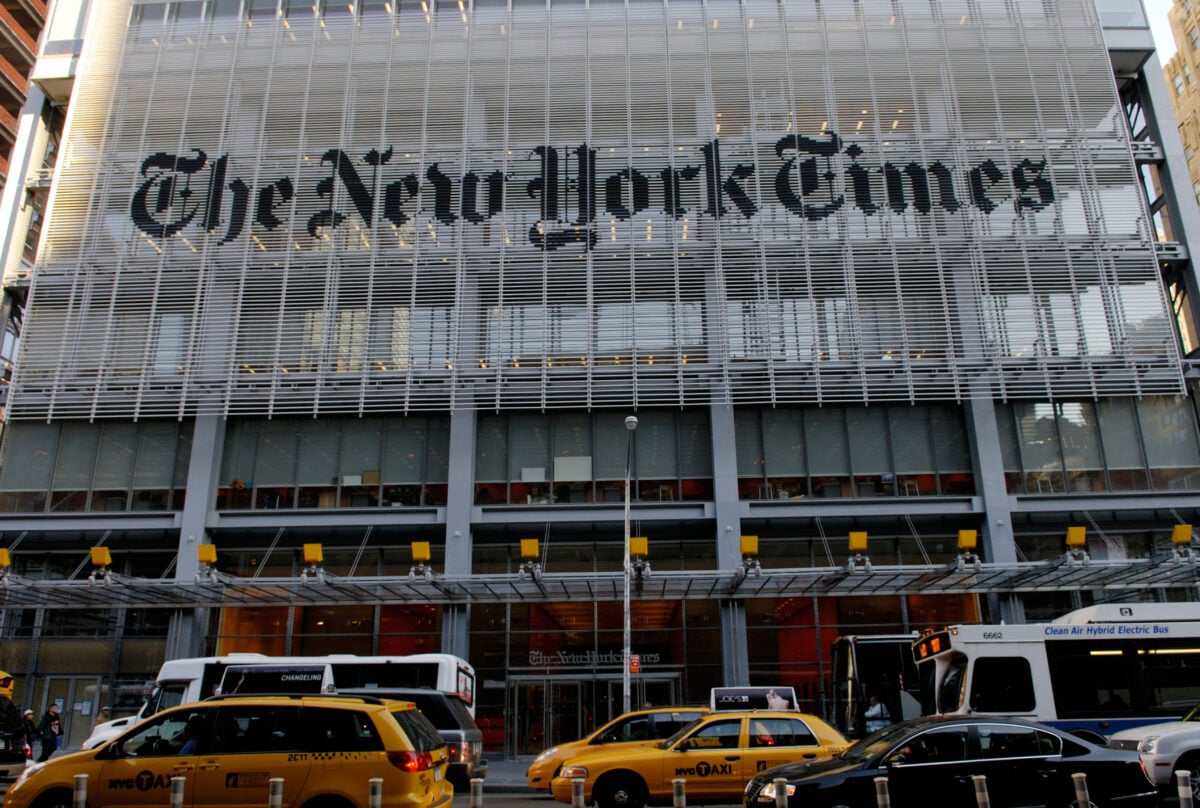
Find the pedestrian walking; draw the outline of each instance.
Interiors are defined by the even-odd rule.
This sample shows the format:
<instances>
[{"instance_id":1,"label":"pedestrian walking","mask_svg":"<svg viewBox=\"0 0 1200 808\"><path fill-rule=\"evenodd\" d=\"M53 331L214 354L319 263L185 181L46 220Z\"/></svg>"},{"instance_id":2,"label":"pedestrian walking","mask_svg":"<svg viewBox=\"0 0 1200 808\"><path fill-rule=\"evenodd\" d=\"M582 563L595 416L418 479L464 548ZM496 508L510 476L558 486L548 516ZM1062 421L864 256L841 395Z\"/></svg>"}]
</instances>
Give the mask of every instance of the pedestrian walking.
<instances>
[{"instance_id":1,"label":"pedestrian walking","mask_svg":"<svg viewBox=\"0 0 1200 808\"><path fill-rule=\"evenodd\" d=\"M26 759L31 760L33 755L33 746L38 739L37 727L34 721L34 711L30 708L26 708L23 713L22 717L24 733L24 750Z\"/></svg>"},{"instance_id":2,"label":"pedestrian walking","mask_svg":"<svg viewBox=\"0 0 1200 808\"><path fill-rule=\"evenodd\" d=\"M37 733L41 743L41 752L37 762L45 762L54 752L58 746L59 740L63 734L58 703L51 703L47 711L43 716L37 727Z\"/></svg>"},{"instance_id":3,"label":"pedestrian walking","mask_svg":"<svg viewBox=\"0 0 1200 808\"><path fill-rule=\"evenodd\" d=\"M93 723L93 728L98 725L110 721L110 708L107 706L103 706L96 713Z\"/></svg>"}]
</instances>

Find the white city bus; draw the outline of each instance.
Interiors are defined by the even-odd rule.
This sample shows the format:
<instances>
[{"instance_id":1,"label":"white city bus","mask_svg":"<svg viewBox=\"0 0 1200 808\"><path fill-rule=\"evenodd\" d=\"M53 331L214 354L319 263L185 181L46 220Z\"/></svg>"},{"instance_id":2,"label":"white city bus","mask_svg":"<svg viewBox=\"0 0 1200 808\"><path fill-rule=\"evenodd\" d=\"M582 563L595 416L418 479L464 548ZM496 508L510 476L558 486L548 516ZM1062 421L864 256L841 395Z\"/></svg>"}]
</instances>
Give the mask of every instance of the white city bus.
<instances>
[{"instance_id":1,"label":"white city bus","mask_svg":"<svg viewBox=\"0 0 1200 808\"><path fill-rule=\"evenodd\" d=\"M943 715L986 714L1026 717L1100 741L1118 730L1180 717L1200 701L1200 603L1173 604L1113 604L1077 610L1049 623L1020 625L959 625L923 636L914 643L913 652L921 675L923 713Z\"/></svg>"},{"instance_id":2,"label":"white city bus","mask_svg":"<svg viewBox=\"0 0 1200 808\"><path fill-rule=\"evenodd\" d=\"M442 691L460 698L473 717L475 713L475 670L465 659L449 654L431 653L400 656L358 656L347 654L276 657L253 653L237 653L223 656L169 660L160 667L152 692L137 713L97 725L81 747L87 749L122 732L129 727L166 708L206 698L216 692L228 666L267 665L326 665L332 671L334 689L362 691L372 689L426 688Z\"/></svg>"}]
</instances>

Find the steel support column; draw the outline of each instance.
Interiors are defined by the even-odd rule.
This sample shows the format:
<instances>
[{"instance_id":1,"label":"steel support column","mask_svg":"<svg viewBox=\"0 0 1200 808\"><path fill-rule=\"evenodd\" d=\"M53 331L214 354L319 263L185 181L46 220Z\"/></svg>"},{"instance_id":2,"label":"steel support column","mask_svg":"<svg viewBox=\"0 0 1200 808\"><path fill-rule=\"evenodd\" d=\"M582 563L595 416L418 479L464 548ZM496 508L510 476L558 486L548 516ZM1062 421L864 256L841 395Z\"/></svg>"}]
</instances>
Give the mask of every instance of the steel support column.
<instances>
[{"instance_id":1,"label":"steel support column","mask_svg":"<svg viewBox=\"0 0 1200 808\"><path fill-rule=\"evenodd\" d=\"M737 570L742 564L740 548L741 527L736 462L714 462L714 513L716 517L716 536L718 569L724 571ZM720 603L723 682L728 686L749 685L748 647L744 603L726 600ZM735 426L734 412L731 406L714 403L709 406L711 429L712 457L736 459Z\"/></svg>"},{"instance_id":2,"label":"steel support column","mask_svg":"<svg viewBox=\"0 0 1200 808\"><path fill-rule=\"evenodd\" d=\"M455 410L450 417L449 470L446 515L446 529L444 575L465 576L472 574L472 555L471 510L473 506L475 446L476 442L476 413L469 407ZM442 610L442 652L469 658L470 628L470 605L466 603L447 604Z\"/></svg>"}]
</instances>

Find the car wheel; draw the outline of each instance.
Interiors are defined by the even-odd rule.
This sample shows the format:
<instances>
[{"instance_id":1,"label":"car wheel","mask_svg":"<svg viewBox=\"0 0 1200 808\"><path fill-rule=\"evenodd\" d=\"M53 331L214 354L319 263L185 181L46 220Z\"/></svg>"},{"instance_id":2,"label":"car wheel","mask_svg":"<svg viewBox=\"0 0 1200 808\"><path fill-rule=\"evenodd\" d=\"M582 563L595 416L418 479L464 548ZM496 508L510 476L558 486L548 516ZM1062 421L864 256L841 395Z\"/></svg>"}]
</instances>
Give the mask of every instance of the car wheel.
<instances>
[{"instance_id":1,"label":"car wheel","mask_svg":"<svg viewBox=\"0 0 1200 808\"><path fill-rule=\"evenodd\" d=\"M351 804L338 796L325 795L315 797L304 803L303 808L356 808Z\"/></svg>"},{"instance_id":2,"label":"car wheel","mask_svg":"<svg viewBox=\"0 0 1200 808\"><path fill-rule=\"evenodd\" d=\"M598 781L593 791L593 797L599 808L645 808L647 797L647 790L644 783L634 775L626 774L615 774L602 778Z\"/></svg>"},{"instance_id":3,"label":"car wheel","mask_svg":"<svg viewBox=\"0 0 1200 808\"><path fill-rule=\"evenodd\" d=\"M1200 798L1200 764L1200 753L1190 752L1181 756L1172 771L1188 771L1190 778L1191 791L1194 805ZM1173 796L1176 792L1176 780L1173 773L1171 781L1166 790Z\"/></svg>"},{"instance_id":4,"label":"car wheel","mask_svg":"<svg viewBox=\"0 0 1200 808\"><path fill-rule=\"evenodd\" d=\"M53 789L41 795L33 801L31 808L72 808L74 796L72 790L65 789Z\"/></svg>"}]
</instances>

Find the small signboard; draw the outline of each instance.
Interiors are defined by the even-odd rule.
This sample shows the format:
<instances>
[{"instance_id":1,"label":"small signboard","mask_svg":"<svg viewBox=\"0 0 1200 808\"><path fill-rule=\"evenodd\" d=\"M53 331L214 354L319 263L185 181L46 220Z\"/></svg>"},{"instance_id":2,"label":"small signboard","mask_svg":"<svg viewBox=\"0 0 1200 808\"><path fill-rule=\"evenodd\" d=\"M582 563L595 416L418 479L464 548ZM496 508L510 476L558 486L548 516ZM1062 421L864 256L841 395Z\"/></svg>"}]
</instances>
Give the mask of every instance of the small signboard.
<instances>
[{"instance_id":1,"label":"small signboard","mask_svg":"<svg viewBox=\"0 0 1200 808\"><path fill-rule=\"evenodd\" d=\"M714 711L731 710L750 710L754 709L773 710L798 710L794 689L789 686L777 686L775 687L736 687L712 688L710 696L710 709Z\"/></svg>"},{"instance_id":2,"label":"small signboard","mask_svg":"<svg viewBox=\"0 0 1200 808\"><path fill-rule=\"evenodd\" d=\"M640 673L640 656L636 654L631 654L629 658L629 663L630 673Z\"/></svg>"},{"instance_id":3,"label":"small signboard","mask_svg":"<svg viewBox=\"0 0 1200 808\"><path fill-rule=\"evenodd\" d=\"M225 671L219 690L223 694L318 694L333 691L330 666L325 664L294 665L252 665L230 666Z\"/></svg>"}]
</instances>

